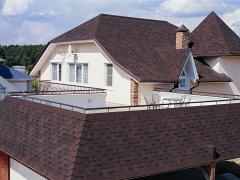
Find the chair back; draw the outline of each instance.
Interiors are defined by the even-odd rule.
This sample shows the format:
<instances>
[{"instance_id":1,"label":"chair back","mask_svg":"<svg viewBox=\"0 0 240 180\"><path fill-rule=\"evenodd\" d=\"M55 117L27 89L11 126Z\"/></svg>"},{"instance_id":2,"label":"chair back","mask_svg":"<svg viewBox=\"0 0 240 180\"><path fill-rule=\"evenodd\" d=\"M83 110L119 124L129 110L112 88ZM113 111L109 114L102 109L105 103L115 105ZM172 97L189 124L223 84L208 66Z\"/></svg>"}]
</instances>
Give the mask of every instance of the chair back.
<instances>
[{"instance_id":1,"label":"chair back","mask_svg":"<svg viewBox=\"0 0 240 180\"><path fill-rule=\"evenodd\" d=\"M160 98L157 94L153 94L152 97L152 102L155 104L159 104L160 102Z\"/></svg>"}]
</instances>

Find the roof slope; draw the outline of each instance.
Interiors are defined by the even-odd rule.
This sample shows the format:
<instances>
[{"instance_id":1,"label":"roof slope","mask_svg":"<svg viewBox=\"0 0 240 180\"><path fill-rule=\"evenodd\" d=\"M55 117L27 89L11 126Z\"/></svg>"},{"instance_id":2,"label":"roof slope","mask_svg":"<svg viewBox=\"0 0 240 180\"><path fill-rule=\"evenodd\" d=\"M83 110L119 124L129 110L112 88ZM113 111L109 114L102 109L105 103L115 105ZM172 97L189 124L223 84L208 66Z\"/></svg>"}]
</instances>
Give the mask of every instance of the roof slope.
<instances>
[{"instance_id":1,"label":"roof slope","mask_svg":"<svg viewBox=\"0 0 240 180\"><path fill-rule=\"evenodd\" d=\"M17 79L25 80L23 79L27 80L31 79L31 76L16 70L13 68L12 68L5 66L1 66L0 64L0 76L1 76L5 79L19 80Z\"/></svg>"},{"instance_id":2,"label":"roof slope","mask_svg":"<svg viewBox=\"0 0 240 180\"><path fill-rule=\"evenodd\" d=\"M232 82L232 79L227 76L226 74L222 74L215 71L206 65L202 63L197 60L195 60L195 64L197 69L198 75L199 73L200 80L198 81L203 82Z\"/></svg>"},{"instance_id":3,"label":"roof slope","mask_svg":"<svg viewBox=\"0 0 240 180\"><path fill-rule=\"evenodd\" d=\"M240 54L240 38L233 32L231 28L224 23L222 19L217 16L214 12L211 12L194 30L191 34L191 39L194 43L194 45L192 49L194 55L201 56L210 56L229 55Z\"/></svg>"},{"instance_id":4,"label":"roof slope","mask_svg":"<svg viewBox=\"0 0 240 180\"><path fill-rule=\"evenodd\" d=\"M84 122L84 118L82 114L61 109L47 106L43 106L37 103L33 103L15 98L7 97L1 105L0 112L1 115L0 120L0 150L6 153L37 171L51 179L58 180L70 180L77 149L79 144L80 137Z\"/></svg>"},{"instance_id":5,"label":"roof slope","mask_svg":"<svg viewBox=\"0 0 240 180\"><path fill-rule=\"evenodd\" d=\"M150 20L126 17L107 15L102 14L63 34L49 42L51 43L62 42L67 42L71 41L92 39L96 40L99 44L113 60L117 64L139 81L144 82L174 82L178 81L179 75L188 56L190 51L186 50L175 50L175 36L177 27L165 21Z\"/></svg>"},{"instance_id":6,"label":"roof slope","mask_svg":"<svg viewBox=\"0 0 240 180\"><path fill-rule=\"evenodd\" d=\"M212 149L208 145L216 146L220 156L217 160L231 159L240 156L240 136L239 132L240 126L240 104L194 107L189 107L173 109L121 112L97 114L87 114L85 118L79 113L8 97L1 106L0 111L0 149L4 152L45 175L51 179L60 180L76 180L80 179L93 180L123 179L162 173L175 170L209 164L213 159Z\"/></svg>"}]
</instances>

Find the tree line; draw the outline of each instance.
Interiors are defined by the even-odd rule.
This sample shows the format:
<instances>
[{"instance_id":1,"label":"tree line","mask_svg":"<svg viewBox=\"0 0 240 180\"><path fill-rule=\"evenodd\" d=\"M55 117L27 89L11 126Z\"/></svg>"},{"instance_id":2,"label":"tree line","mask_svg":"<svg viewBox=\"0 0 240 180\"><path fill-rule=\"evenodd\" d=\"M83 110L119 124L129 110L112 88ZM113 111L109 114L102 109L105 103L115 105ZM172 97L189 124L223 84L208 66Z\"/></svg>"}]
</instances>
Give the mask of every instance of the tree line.
<instances>
[{"instance_id":1,"label":"tree line","mask_svg":"<svg viewBox=\"0 0 240 180\"><path fill-rule=\"evenodd\" d=\"M10 66L18 65L25 66L27 71L29 72L33 67L33 66L38 59L41 54L44 50L46 46L47 45L12 45L4 46L0 45L0 58L4 59L4 65L8 66L12 67Z\"/></svg>"}]
</instances>

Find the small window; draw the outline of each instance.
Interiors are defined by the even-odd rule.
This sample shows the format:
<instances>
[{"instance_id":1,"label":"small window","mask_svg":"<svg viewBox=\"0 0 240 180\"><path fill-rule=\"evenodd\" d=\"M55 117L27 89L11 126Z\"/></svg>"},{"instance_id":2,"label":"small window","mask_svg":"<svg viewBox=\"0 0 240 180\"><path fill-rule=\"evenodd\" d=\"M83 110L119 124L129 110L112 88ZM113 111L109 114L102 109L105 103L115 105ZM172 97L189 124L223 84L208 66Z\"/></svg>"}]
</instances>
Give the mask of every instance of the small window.
<instances>
[{"instance_id":1,"label":"small window","mask_svg":"<svg viewBox=\"0 0 240 180\"><path fill-rule=\"evenodd\" d=\"M179 82L180 80L179 84L179 88L187 88L188 85L187 80L186 74L185 71L183 71L180 77Z\"/></svg>"},{"instance_id":2,"label":"small window","mask_svg":"<svg viewBox=\"0 0 240 180\"><path fill-rule=\"evenodd\" d=\"M106 64L106 86L112 86L113 71L113 65L111 64Z\"/></svg>"},{"instance_id":3,"label":"small window","mask_svg":"<svg viewBox=\"0 0 240 180\"><path fill-rule=\"evenodd\" d=\"M80 83L88 83L88 64L71 64L73 63L69 64L69 82Z\"/></svg>"},{"instance_id":4,"label":"small window","mask_svg":"<svg viewBox=\"0 0 240 180\"><path fill-rule=\"evenodd\" d=\"M75 64L69 64L69 82L75 82Z\"/></svg>"},{"instance_id":5,"label":"small window","mask_svg":"<svg viewBox=\"0 0 240 180\"><path fill-rule=\"evenodd\" d=\"M62 69L62 65L58 63L52 63L52 80L55 81L61 81Z\"/></svg>"}]
</instances>

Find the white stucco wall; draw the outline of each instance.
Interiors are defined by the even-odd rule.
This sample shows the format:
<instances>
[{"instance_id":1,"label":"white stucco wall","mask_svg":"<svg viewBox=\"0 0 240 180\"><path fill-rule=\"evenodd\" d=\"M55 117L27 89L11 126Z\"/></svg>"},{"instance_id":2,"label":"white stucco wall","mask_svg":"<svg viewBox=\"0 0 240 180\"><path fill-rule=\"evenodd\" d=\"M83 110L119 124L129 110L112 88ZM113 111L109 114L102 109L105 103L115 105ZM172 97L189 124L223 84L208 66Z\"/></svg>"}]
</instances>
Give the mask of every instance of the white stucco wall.
<instances>
[{"instance_id":1,"label":"white stucco wall","mask_svg":"<svg viewBox=\"0 0 240 180\"><path fill-rule=\"evenodd\" d=\"M139 87L138 91L138 95L139 99L138 98L139 104L145 105L146 103L144 97L148 98L146 99L150 101L152 100L152 98L154 88L173 89L171 88L173 88L173 84L158 84L154 83L156 84L146 83L140 83L138 87Z\"/></svg>"},{"instance_id":2,"label":"white stucco wall","mask_svg":"<svg viewBox=\"0 0 240 180\"><path fill-rule=\"evenodd\" d=\"M40 175L35 172L22 164L11 158L10 159L10 180L47 180L47 179Z\"/></svg>"},{"instance_id":3,"label":"white stucco wall","mask_svg":"<svg viewBox=\"0 0 240 180\"><path fill-rule=\"evenodd\" d=\"M31 89L28 89L28 83L30 82L26 81L10 81L10 83L14 86L20 91L27 91Z\"/></svg>"},{"instance_id":4,"label":"white stucco wall","mask_svg":"<svg viewBox=\"0 0 240 180\"><path fill-rule=\"evenodd\" d=\"M5 88L6 86L6 91L9 92L15 92L20 90L11 83L5 79L0 76L0 84L2 84Z\"/></svg>"},{"instance_id":5,"label":"white stucco wall","mask_svg":"<svg viewBox=\"0 0 240 180\"><path fill-rule=\"evenodd\" d=\"M104 93L97 93L95 94L74 94L56 95L34 95L33 97L41 99L46 100L57 102L70 105L75 106L86 108L105 107L106 105L106 94Z\"/></svg>"},{"instance_id":6,"label":"white stucco wall","mask_svg":"<svg viewBox=\"0 0 240 180\"><path fill-rule=\"evenodd\" d=\"M107 102L110 102L122 104L130 104L130 81L131 77L117 66L113 65L113 86L109 87L105 86L106 82L105 81L105 74L106 66L105 68L106 63L111 63L111 61L102 51L99 47L93 43L84 43L72 44L72 48L73 52L77 54L78 60L77 58L76 63L88 63L88 84L74 83L69 83L69 66L68 64L72 62L67 56L63 57L59 56L60 55L56 56L57 52L64 52L61 54L67 53L68 49L68 44L64 45L57 45L45 62L43 67L41 67L40 80L51 80L51 62L62 62L62 79L61 83L81 85L107 89L108 93L106 98Z\"/></svg>"}]
</instances>

